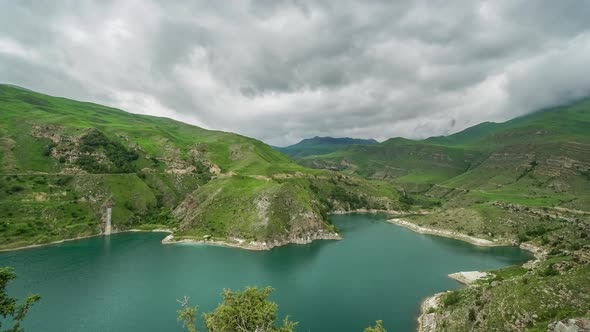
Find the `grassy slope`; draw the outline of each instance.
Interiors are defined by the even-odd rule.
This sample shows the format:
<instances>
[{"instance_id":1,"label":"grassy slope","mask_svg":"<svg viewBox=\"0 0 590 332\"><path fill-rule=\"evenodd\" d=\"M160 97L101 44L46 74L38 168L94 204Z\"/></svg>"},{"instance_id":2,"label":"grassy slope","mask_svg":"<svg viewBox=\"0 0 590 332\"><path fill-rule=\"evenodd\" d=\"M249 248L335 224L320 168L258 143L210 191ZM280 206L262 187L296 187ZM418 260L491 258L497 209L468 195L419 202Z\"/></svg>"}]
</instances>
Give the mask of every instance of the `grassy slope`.
<instances>
[{"instance_id":1,"label":"grassy slope","mask_svg":"<svg viewBox=\"0 0 590 332\"><path fill-rule=\"evenodd\" d=\"M540 111L502 123L484 123L446 137L435 137L420 142L396 138L377 145L348 147L329 154L305 157L301 164L314 167L338 169L368 177L391 179L412 191L428 191L429 196L444 197L468 193L471 198L482 200L498 200L534 206L559 206L575 209L590 209L589 173L590 163L590 100L584 100L570 105Z\"/></svg>"},{"instance_id":2,"label":"grassy slope","mask_svg":"<svg viewBox=\"0 0 590 332\"><path fill-rule=\"evenodd\" d=\"M481 158L481 151L474 149L466 149L418 142L401 138L394 138L379 144L367 146L360 145L350 146L332 153L324 155L307 157L302 160L302 164L313 167L337 169L359 174L366 177L384 179L395 179L400 182L423 183L437 183L463 173Z\"/></svg>"},{"instance_id":3,"label":"grassy slope","mask_svg":"<svg viewBox=\"0 0 590 332\"><path fill-rule=\"evenodd\" d=\"M587 279L590 274L590 265L573 262L571 257L555 257L530 270L519 267L514 267L495 271L496 277L484 281L480 281L478 287L471 287L455 292L458 299L456 303L450 303L438 310L439 317L444 317L439 324L439 330L447 331L547 331L547 325L555 321L567 318L587 317L590 309L590 284Z\"/></svg>"},{"instance_id":4,"label":"grassy slope","mask_svg":"<svg viewBox=\"0 0 590 332\"><path fill-rule=\"evenodd\" d=\"M484 124L478 128L444 138L436 138L425 140L431 144L443 144L470 149L479 146L486 146L490 151L479 165L460 175L433 186L426 194L444 200L443 208L427 216L411 218L413 222L424 226L456 230L488 239L502 238L514 243L528 242L544 248L548 253L548 259L532 269L510 268L518 273L508 273L504 270L492 271L499 277L457 292L460 301L439 310L437 314L440 330L503 331L546 331L548 323L572 317L589 317L590 278L590 179L588 172L590 165L590 100L585 100L568 106L545 110L501 124Z\"/></svg>"},{"instance_id":5,"label":"grassy slope","mask_svg":"<svg viewBox=\"0 0 590 332\"><path fill-rule=\"evenodd\" d=\"M98 233L101 229L105 201L113 200L113 226L118 229L166 227L178 227L178 232L185 235L211 233L222 238L231 235L255 239L273 238L331 228L322 214L328 208L326 202L350 209L350 202L319 196L331 193L316 193L300 183L318 177L332 179L336 184L347 181L330 172L303 168L262 142L231 133L207 130L168 119L132 114L100 105L53 97L6 85L0 85L0 247L12 247ZM391 186L378 192L362 186L344 186L353 202L361 196L377 202L371 195L381 195L393 208L398 194ZM222 193L218 203L191 205L193 198L205 200L217 192ZM299 209L295 210L281 205L279 200L273 200L274 195L280 195ZM263 225L259 220L266 220L268 214L271 222ZM256 204L261 201L270 201L269 206ZM356 178L359 183L371 182Z\"/></svg>"}]
</instances>

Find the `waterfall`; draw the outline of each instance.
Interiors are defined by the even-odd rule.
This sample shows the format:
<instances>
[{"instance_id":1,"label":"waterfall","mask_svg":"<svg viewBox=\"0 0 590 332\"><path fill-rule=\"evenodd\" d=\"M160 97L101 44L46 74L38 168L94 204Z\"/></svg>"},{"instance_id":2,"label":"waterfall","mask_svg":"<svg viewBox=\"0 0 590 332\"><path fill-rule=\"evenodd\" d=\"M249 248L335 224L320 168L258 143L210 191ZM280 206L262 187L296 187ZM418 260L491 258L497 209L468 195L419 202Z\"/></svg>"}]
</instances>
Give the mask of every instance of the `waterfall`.
<instances>
[{"instance_id":1,"label":"waterfall","mask_svg":"<svg viewBox=\"0 0 590 332\"><path fill-rule=\"evenodd\" d=\"M112 212L112 208L110 207L109 206L106 210L106 214L105 227L104 234L107 235L111 235L112 231L111 216Z\"/></svg>"}]
</instances>

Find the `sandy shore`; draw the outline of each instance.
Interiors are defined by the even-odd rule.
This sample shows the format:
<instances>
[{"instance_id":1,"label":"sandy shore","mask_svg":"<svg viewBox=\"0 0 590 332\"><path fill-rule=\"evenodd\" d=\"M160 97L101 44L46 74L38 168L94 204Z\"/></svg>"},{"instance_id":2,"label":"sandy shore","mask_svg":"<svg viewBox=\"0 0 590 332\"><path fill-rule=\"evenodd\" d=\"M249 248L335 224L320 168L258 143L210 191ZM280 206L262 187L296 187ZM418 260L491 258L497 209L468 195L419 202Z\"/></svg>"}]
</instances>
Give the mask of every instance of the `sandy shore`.
<instances>
[{"instance_id":1,"label":"sandy shore","mask_svg":"<svg viewBox=\"0 0 590 332\"><path fill-rule=\"evenodd\" d=\"M453 273L448 275L448 277L457 281L463 284L468 285L480 279L485 278L492 275L492 274L486 272L476 271L463 271L461 272Z\"/></svg>"},{"instance_id":2,"label":"sandy shore","mask_svg":"<svg viewBox=\"0 0 590 332\"><path fill-rule=\"evenodd\" d=\"M20 250L35 248L56 244L84 239L100 236L103 234L94 234L92 235L82 236L78 237L60 240L49 242L48 243L36 244L24 246L12 248L0 249L0 252L4 252Z\"/></svg>"},{"instance_id":3,"label":"sandy shore","mask_svg":"<svg viewBox=\"0 0 590 332\"><path fill-rule=\"evenodd\" d=\"M95 237L101 236L105 235L101 233L99 234L95 234L66 239L54 241L46 243L28 245L19 247L11 248L0 249L0 252L4 252L20 250L36 248L56 244L80 240ZM116 234L130 232L153 232L172 233L172 230L166 229L143 230L139 229L129 229L131 230L115 231L111 234Z\"/></svg>"},{"instance_id":4,"label":"sandy shore","mask_svg":"<svg viewBox=\"0 0 590 332\"><path fill-rule=\"evenodd\" d=\"M354 210L335 210L330 212L330 214L339 215L350 214L359 213L376 214L380 213L387 214L401 214L401 212L400 211L392 210L370 209L356 209Z\"/></svg>"},{"instance_id":5,"label":"sandy shore","mask_svg":"<svg viewBox=\"0 0 590 332\"><path fill-rule=\"evenodd\" d=\"M411 230L422 234L426 234L439 236L451 238L468 242L474 245L481 246L504 246L508 244L504 243L499 243L484 239L478 238L457 232L448 230L443 230L430 228L419 226L410 222L401 219L396 218L387 220L390 223L405 227Z\"/></svg>"},{"instance_id":6,"label":"sandy shore","mask_svg":"<svg viewBox=\"0 0 590 332\"><path fill-rule=\"evenodd\" d=\"M183 244L206 245L222 246L256 251L267 250L277 247L290 244L308 244L316 240L340 240L343 238L337 233L331 233L324 232L320 233L315 233L303 238L288 239L281 241L252 241L248 242L242 239L212 240L205 240L193 238L188 238L176 240L172 234L168 235L162 240L162 244Z\"/></svg>"},{"instance_id":7,"label":"sandy shore","mask_svg":"<svg viewBox=\"0 0 590 332\"><path fill-rule=\"evenodd\" d=\"M338 215L351 214L359 213L362 214L366 213L367 214L387 214L393 216L419 215L429 214L429 211L424 210L416 211L402 211L394 210L372 209L368 209L360 208L362 209L348 210L335 210L330 212L330 214Z\"/></svg>"}]
</instances>

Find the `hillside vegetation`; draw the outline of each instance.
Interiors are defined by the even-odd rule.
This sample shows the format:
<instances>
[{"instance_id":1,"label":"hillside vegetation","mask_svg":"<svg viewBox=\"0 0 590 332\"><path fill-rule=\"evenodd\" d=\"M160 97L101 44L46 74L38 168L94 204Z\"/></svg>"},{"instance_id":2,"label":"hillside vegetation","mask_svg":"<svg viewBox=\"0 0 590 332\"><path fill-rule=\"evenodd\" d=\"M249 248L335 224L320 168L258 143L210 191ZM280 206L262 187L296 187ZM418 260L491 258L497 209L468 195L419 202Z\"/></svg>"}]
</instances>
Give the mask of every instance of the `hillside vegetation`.
<instances>
[{"instance_id":1,"label":"hillside vegetation","mask_svg":"<svg viewBox=\"0 0 590 332\"><path fill-rule=\"evenodd\" d=\"M425 214L408 216L403 219L420 226L465 234L505 244L520 245L536 251L539 261L521 266L491 272L493 276L465 289L445 294L439 307L428 310L430 324L421 331L547 331L548 324L571 318L589 317L590 273L590 98L569 105L542 110L502 123L483 123L453 135L418 141L394 138L379 144L349 146L324 155L310 155L300 160L301 165L341 171L375 179L383 179L403 188L402 201L410 205L428 200L439 204Z\"/></svg>"},{"instance_id":2,"label":"hillside vegetation","mask_svg":"<svg viewBox=\"0 0 590 332\"><path fill-rule=\"evenodd\" d=\"M366 146L360 145L350 146L328 154L304 157L300 164L313 167L338 170L371 178L386 179L403 186L410 192L420 192L433 197L448 198L458 195L465 195L474 200L494 200L539 207L557 207L586 210L590 210L590 100L586 99L570 105L540 111L502 123L484 123L450 136L430 138L422 141L394 138L379 144Z\"/></svg>"},{"instance_id":3,"label":"hillside vegetation","mask_svg":"<svg viewBox=\"0 0 590 332\"><path fill-rule=\"evenodd\" d=\"M328 211L361 208L399 208L398 192L390 185L325 171L305 169L262 142L235 134L208 130L168 119L127 113L113 108L44 95L13 86L0 85L0 248L9 248L101 233L107 204L113 204L112 218L114 230L172 228L178 237L200 237L207 235L221 239L233 237L253 241L274 241L281 242L310 237L321 237L334 231L326 217Z\"/></svg>"}]
</instances>

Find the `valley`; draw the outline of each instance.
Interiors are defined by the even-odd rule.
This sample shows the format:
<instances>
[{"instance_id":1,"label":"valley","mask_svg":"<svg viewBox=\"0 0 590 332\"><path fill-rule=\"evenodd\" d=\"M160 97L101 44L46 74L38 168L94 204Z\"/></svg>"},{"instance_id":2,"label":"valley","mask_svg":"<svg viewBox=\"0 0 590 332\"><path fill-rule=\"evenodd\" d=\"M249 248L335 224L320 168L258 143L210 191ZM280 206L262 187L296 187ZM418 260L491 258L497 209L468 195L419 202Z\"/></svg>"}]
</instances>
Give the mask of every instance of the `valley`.
<instances>
[{"instance_id":1,"label":"valley","mask_svg":"<svg viewBox=\"0 0 590 332\"><path fill-rule=\"evenodd\" d=\"M293 243L309 245L314 240L343 238L342 233L328 215L359 211L384 213L392 222L421 233L451 237L483 246L517 246L535 253L537 260L524 265L488 270L488 276L465 288L437 296L432 307L423 309L421 331L461 330L544 331L548 325L564 319L588 317L590 246L590 103L587 99L568 105L539 111L504 123L484 123L450 136L415 140L393 138L380 143L373 140L314 138L282 153L260 141L232 133L208 130L168 119L127 113L113 108L44 95L12 86L0 85L0 249L7 250L105 234L108 216L114 233L136 230L170 232L163 243L223 245L255 250L266 250Z\"/></svg>"}]
</instances>

